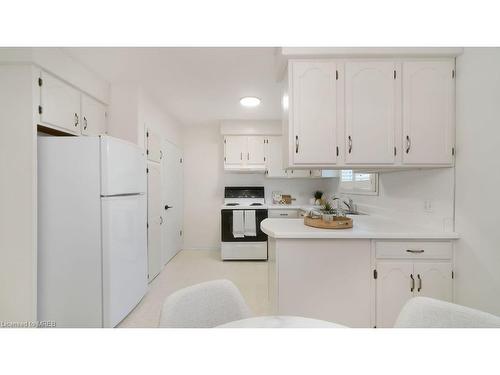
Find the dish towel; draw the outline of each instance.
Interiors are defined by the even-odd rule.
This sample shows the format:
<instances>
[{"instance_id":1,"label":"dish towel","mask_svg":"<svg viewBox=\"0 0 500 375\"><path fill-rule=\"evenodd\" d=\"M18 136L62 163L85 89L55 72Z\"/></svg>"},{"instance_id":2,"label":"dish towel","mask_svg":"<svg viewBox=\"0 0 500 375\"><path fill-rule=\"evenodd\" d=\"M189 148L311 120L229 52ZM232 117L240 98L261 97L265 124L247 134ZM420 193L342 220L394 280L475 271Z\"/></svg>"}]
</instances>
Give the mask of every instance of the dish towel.
<instances>
[{"instance_id":1,"label":"dish towel","mask_svg":"<svg viewBox=\"0 0 500 375\"><path fill-rule=\"evenodd\" d=\"M254 237L257 235L256 232L256 221L255 210L245 210L244 213L244 236Z\"/></svg>"},{"instance_id":2,"label":"dish towel","mask_svg":"<svg viewBox=\"0 0 500 375\"><path fill-rule=\"evenodd\" d=\"M232 232L234 238L243 238L245 234L244 233L244 214L243 210L233 210L232 214L233 220L233 228Z\"/></svg>"}]
</instances>

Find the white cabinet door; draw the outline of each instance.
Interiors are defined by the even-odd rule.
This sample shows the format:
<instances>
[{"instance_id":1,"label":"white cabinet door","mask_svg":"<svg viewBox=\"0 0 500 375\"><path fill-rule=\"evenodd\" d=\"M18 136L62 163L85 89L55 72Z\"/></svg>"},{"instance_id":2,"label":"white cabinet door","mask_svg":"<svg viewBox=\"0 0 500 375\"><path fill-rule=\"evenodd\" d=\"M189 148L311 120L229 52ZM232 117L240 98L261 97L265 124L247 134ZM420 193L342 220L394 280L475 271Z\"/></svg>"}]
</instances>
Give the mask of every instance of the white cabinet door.
<instances>
[{"instance_id":1,"label":"white cabinet door","mask_svg":"<svg viewBox=\"0 0 500 375\"><path fill-rule=\"evenodd\" d=\"M420 263L414 263L414 274L416 278L416 289L417 295L433 298L446 301L452 301L452 274L451 276L452 269L451 262L428 262Z\"/></svg>"},{"instance_id":2,"label":"white cabinet door","mask_svg":"<svg viewBox=\"0 0 500 375\"><path fill-rule=\"evenodd\" d=\"M40 120L43 125L47 125L76 134L80 134L80 92L74 88L62 81L45 72L41 72L41 77L42 81L40 103L41 109Z\"/></svg>"},{"instance_id":3,"label":"white cabinet door","mask_svg":"<svg viewBox=\"0 0 500 375\"><path fill-rule=\"evenodd\" d=\"M225 164L232 165L242 165L244 155L246 159L247 147L247 136L226 136L224 139L224 160Z\"/></svg>"},{"instance_id":4,"label":"white cabinet door","mask_svg":"<svg viewBox=\"0 0 500 375\"><path fill-rule=\"evenodd\" d=\"M413 273L413 262L406 262L378 261L376 268L377 272L376 287L376 326L380 328L389 327L393 327L396 319L402 307L409 299L413 297L416 282L412 281Z\"/></svg>"},{"instance_id":5,"label":"white cabinet door","mask_svg":"<svg viewBox=\"0 0 500 375\"><path fill-rule=\"evenodd\" d=\"M455 101L454 64L453 60L445 61L416 61L403 63L403 164L453 164L452 150L454 143Z\"/></svg>"},{"instance_id":6,"label":"white cabinet door","mask_svg":"<svg viewBox=\"0 0 500 375\"><path fill-rule=\"evenodd\" d=\"M346 164L393 164L395 159L395 137L396 115L397 86L400 82L396 75L395 63L391 61L368 61L364 62L347 62L345 66L345 115L346 127L345 140Z\"/></svg>"},{"instance_id":7,"label":"white cabinet door","mask_svg":"<svg viewBox=\"0 0 500 375\"><path fill-rule=\"evenodd\" d=\"M326 165L335 164L337 160L336 152L337 144L337 88L336 79L337 71L335 61L290 61L289 66L290 88L291 94L289 121L292 127L293 143L287 146L293 147L293 165L321 164Z\"/></svg>"},{"instance_id":8,"label":"white cabinet door","mask_svg":"<svg viewBox=\"0 0 500 375\"><path fill-rule=\"evenodd\" d=\"M262 165L265 164L265 137L261 136L247 136L247 152L245 156L246 158L246 163L254 165L258 164Z\"/></svg>"},{"instance_id":9,"label":"white cabinet door","mask_svg":"<svg viewBox=\"0 0 500 375\"><path fill-rule=\"evenodd\" d=\"M283 167L282 136L271 136L267 137L266 150L267 177L276 178L283 178L287 177L286 172Z\"/></svg>"},{"instance_id":10,"label":"white cabinet door","mask_svg":"<svg viewBox=\"0 0 500 375\"><path fill-rule=\"evenodd\" d=\"M161 172L160 165L150 161L148 164L148 246L148 280L151 281L157 276L161 269L162 263L162 235L161 230L163 221L161 208Z\"/></svg>"},{"instance_id":11,"label":"white cabinet door","mask_svg":"<svg viewBox=\"0 0 500 375\"><path fill-rule=\"evenodd\" d=\"M151 161L160 162L162 158L161 139L159 134L147 128L146 134L146 138L147 146L146 144L147 152L146 150L147 159Z\"/></svg>"},{"instance_id":12,"label":"white cabinet door","mask_svg":"<svg viewBox=\"0 0 500 375\"><path fill-rule=\"evenodd\" d=\"M81 133L84 135L96 136L106 133L106 106L86 95L82 93L81 102Z\"/></svg>"}]
</instances>

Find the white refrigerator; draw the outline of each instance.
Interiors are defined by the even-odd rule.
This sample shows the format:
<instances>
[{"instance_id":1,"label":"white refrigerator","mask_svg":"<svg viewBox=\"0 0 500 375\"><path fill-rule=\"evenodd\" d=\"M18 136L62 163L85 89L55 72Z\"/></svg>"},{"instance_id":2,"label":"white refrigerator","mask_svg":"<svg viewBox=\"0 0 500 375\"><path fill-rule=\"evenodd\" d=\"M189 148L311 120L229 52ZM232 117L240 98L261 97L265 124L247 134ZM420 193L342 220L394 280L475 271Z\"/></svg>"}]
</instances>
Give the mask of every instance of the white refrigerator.
<instances>
[{"instance_id":1,"label":"white refrigerator","mask_svg":"<svg viewBox=\"0 0 500 375\"><path fill-rule=\"evenodd\" d=\"M146 161L144 150L129 142L106 136L94 137L38 137L38 298L37 302L38 320L54 321L57 327L114 327L137 305L147 291L147 207L146 190L147 186Z\"/></svg>"}]
</instances>

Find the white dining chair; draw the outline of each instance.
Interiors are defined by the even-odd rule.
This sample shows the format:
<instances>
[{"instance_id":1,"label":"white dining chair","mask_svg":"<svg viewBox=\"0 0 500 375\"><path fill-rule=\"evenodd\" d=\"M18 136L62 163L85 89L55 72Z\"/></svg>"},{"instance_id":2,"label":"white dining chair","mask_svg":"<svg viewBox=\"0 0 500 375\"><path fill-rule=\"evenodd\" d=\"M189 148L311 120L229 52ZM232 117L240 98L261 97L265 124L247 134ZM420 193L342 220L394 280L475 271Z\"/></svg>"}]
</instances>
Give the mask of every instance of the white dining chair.
<instances>
[{"instance_id":1,"label":"white dining chair","mask_svg":"<svg viewBox=\"0 0 500 375\"><path fill-rule=\"evenodd\" d=\"M165 328L206 328L215 327L233 321L248 318L253 315L251 311L237 287L230 281L225 279L221 279L198 284L179 290L171 295L165 300L161 313L159 326Z\"/></svg>"},{"instance_id":2,"label":"white dining chair","mask_svg":"<svg viewBox=\"0 0 500 375\"><path fill-rule=\"evenodd\" d=\"M416 297L409 300L402 309L395 323L394 328L500 328L500 317L488 313L452 303L425 297Z\"/></svg>"}]
</instances>

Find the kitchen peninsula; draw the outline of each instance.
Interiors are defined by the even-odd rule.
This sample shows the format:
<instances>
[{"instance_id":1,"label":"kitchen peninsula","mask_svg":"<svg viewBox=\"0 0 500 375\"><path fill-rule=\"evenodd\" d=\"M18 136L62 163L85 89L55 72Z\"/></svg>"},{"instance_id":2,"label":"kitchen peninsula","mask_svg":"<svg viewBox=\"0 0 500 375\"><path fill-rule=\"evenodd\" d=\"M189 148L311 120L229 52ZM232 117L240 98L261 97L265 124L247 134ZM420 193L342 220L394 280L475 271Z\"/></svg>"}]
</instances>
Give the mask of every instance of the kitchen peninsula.
<instances>
[{"instance_id":1,"label":"kitchen peninsula","mask_svg":"<svg viewBox=\"0 0 500 375\"><path fill-rule=\"evenodd\" d=\"M417 227L378 216L359 215L354 217L354 228L339 230L319 229L305 226L302 219L266 219L261 224L261 230L269 236L269 293L271 312L280 315L295 315L327 320L353 327L391 327L404 303L413 296L421 295L453 301L453 245L459 234L452 232L446 232Z\"/></svg>"}]
</instances>

